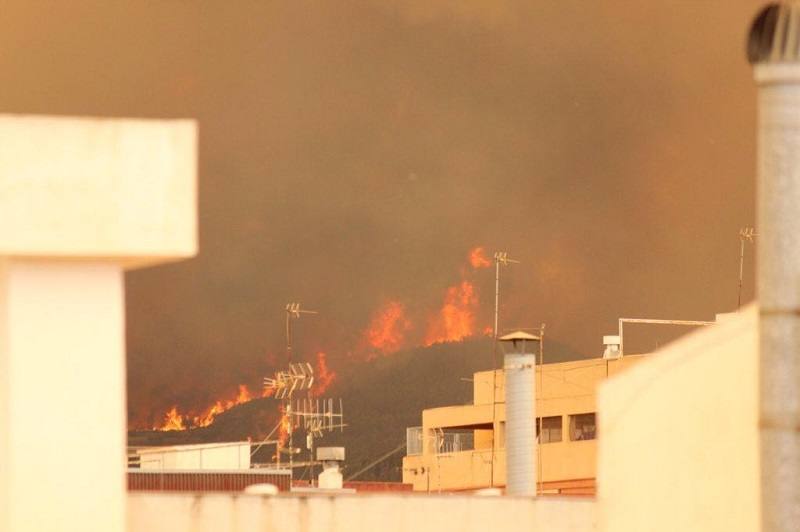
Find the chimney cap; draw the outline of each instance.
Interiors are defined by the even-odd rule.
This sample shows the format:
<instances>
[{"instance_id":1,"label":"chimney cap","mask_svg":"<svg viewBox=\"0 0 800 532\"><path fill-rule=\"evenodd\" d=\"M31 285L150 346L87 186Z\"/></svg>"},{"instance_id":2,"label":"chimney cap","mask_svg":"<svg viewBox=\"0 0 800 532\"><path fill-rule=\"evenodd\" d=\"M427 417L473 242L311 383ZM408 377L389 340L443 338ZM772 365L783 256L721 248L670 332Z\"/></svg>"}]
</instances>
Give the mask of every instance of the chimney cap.
<instances>
[{"instance_id":1,"label":"chimney cap","mask_svg":"<svg viewBox=\"0 0 800 532\"><path fill-rule=\"evenodd\" d=\"M764 63L800 63L800 56L796 43L797 36L800 31L800 2L786 2L784 3L771 3L764 7L754 19L749 32L747 44L747 59L751 64Z\"/></svg>"},{"instance_id":2,"label":"chimney cap","mask_svg":"<svg viewBox=\"0 0 800 532\"><path fill-rule=\"evenodd\" d=\"M620 336L618 335L604 335L603 338L603 345L619 345L620 343Z\"/></svg>"},{"instance_id":3,"label":"chimney cap","mask_svg":"<svg viewBox=\"0 0 800 532\"><path fill-rule=\"evenodd\" d=\"M523 331L516 331L498 338L499 341L511 342L516 341L522 340L535 341L539 341L540 337L527 333Z\"/></svg>"}]
</instances>

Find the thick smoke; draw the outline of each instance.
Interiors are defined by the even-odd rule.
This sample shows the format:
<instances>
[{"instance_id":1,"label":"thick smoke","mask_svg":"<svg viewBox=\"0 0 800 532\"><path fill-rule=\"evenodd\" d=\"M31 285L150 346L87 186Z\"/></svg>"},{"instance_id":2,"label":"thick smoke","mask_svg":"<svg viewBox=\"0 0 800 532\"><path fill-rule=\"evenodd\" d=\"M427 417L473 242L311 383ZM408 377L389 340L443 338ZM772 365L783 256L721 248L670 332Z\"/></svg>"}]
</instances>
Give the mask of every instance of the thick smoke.
<instances>
[{"instance_id":1,"label":"thick smoke","mask_svg":"<svg viewBox=\"0 0 800 532\"><path fill-rule=\"evenodd\" d=\"M194 260L128 274L128 386L131 421L144 426L172 406L212 405L218 397L236 396L238 383L257 387L262 375L283 362L283 305L296 300L320 312L297 321L297 354L325 351L332 370L345 365L376 310L387 301L402 300L408 316L420 316L437 308L447 287L458 281L465 254L476 245L507 251L522 262L504 269L503 323L506 327L547 325L547 335L587 355L599 355L601 335L613 333L618 316L709 319L736 306L738 228L753 223L754 91L743 50L744 30L760 2L539 2L363 1L345 2L173 3L139 4L11 2L0 19L0 68L4 74L0 110L14 112L160 117L191 116L200 119L200 256ZM491 318L492 268L474 275L482 306L481 325ZM752 261L748 258L745 299L752 299ZM650 349L659 338L643 334L640 349Z\"/></svg>"}]
</instances>

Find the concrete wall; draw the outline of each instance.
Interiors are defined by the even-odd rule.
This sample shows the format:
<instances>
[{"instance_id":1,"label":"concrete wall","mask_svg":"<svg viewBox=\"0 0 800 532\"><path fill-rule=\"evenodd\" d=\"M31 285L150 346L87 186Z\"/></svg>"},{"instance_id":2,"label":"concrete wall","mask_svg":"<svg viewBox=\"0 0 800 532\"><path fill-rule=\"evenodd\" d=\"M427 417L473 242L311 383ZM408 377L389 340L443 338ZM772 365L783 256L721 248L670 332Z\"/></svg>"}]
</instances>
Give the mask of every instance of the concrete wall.
<instances>
[{"instance_id":1,"label":"concrete wall","mask_svg":"<svg viewBox=\"0 0 800 532\"><path fill-rule=\"evenodd\" d=\"M146 265L193 256L197 249L196 162L197 127L192 120L169 121L12 115L0 115L0 255L16 257L50 257L112 259L128 267Z\"/></svg>"},{"instance_id":2,"label":"concrete wall","mask_svg":"<svg viewBox=\"0 0 800 532\"><path fill-rule=\"evenodd\" d=\"M250 446L249 442L229 444L186 446L139 451L141 468L145 470L223 470L250 469Z\"/></svg>"},{"instance_id":3,"label":"concrete wall","mask_svg":"<svg viewBox=\"0 0 800 532\"><path fill-rule=\"evenodd\" d=\"M256 530L278 530L284 532L439 532L450 530L461 532L486 532L494 529L509 532L590 532L595 530L594 503L590 500L568 500L557 498L535 499L503 497L389 495L263 497L242 495L176 495L130 494L128 498L128 532L250 532Z\"/></svg>"},{"instance_id":4,"label":"concrete wall","mask_svg":"<svg viewBox=\"0 0 800 532\"><path fill-rule=\"evenodd\" d=\"M598 486L601 531L647 530L653 532L759 530L759 490L757 411L757 350L758 324L756 308L752 305L737 316L715 326L696 331L670 344L636 367L604 384L600 391Z\"/></svg>"}]
</instances>

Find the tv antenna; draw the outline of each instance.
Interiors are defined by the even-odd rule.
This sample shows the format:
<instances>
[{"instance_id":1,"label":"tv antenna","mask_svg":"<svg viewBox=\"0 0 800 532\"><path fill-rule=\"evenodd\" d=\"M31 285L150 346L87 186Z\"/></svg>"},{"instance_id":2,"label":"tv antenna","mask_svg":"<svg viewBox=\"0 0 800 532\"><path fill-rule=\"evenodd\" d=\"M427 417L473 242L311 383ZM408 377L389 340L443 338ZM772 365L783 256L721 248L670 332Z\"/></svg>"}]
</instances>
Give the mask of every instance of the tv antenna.
<instances>
[{"instance_id":1,"label":"tv antenna","mask_svg":"<svg viewBox=\"0 0 800 532\"><path fill-rule=\"evenodd\" d=\"M499 308L500 286L500 265L507 266L512 263L519 264L519 261L508 258L508 252L494 252L494 259L496 267L495 278L495 302L494 325L493 335L496 341L498 334Z\"/></svg>"},{"instance_id":2,"label":"tv antenna","mask_svg":"<svg viewBox=\"0 0 800 532\"><path fill-rule=\"evenodd\" d=\"M315 462L314 457L314 446L315 438L321 438L327 432L334 432L337 428L341 433L346 425L344 421L342 400L338 398L338 408L335 400L331 398L325 399L317 399L306 398L296 400L292 413L298 420L298 426L302 425L306 435L306 448L309 453L310 480L313 484Z\"/></svg>"},{"instance_id":3,"label":"tv antenna","mask_svg":"<svg viewBox=\"0 0 800 532\"><path fill-rule=\"evenodd\" d=\"M491 461L490 468L490 486L494 488L494 474L495 448L497 444L497 440L495 432L496 422L496 401L497 379L497 345L499 330L498 328L499 320L500 280L500 265L507 266L510 264L519 264L520 261L508 258L508 252L499 251L494 252L495 271L495 298L494 319L493 338L492 359L493 379L492 402L492 425L493 429Z\"/></svg>"},{"instance_id":4,"label":"tv antenna","mask_svg":"<svg viewBox=\"0 0 800 532\"><path fill-rule=\"evenodd\" d=\"M758 235L753 227L744 227L739 230L740 246L739 267L738 296L737 309L741 308L741 301L743 281L744 251L745 249L745 242L754 243L754 237Z\"/></svg>"},{"instance_id":5,"label":"tv antenna","mask_svg":"<svg viewBox=\"0 0 800 532\"><path fill-rule=\"evenodd\" d=\"M285 308L286 310L286 329L287 353L290 364L292 360L292 320L300 318L301 314L318 314L317 311L301 309L300 303L288 303Z\"/></svg>"},{"instance_id":6,"label":"tv antenna","mask_svg":"<svg viewBox=\"0 0 800 532\"><path fill-rule=\"evenodd\" d=\"M272 377L264 377L263 382L264 390L273 390L272 395L278 399L284 399L291 398L294 392L300 390L309 390L314 383L313 368L309 362L301 363L289 364L289 370L275 372Z\"/></svg>"}]
</instances>

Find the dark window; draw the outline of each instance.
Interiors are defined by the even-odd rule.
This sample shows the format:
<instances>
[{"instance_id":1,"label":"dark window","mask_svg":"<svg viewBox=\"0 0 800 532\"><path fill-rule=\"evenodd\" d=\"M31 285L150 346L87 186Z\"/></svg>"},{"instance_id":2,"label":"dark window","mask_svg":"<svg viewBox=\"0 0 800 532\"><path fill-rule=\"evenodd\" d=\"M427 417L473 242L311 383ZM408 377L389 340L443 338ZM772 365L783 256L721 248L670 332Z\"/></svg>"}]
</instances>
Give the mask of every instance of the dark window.
<instances>
[{"instance_id":1,"label":"dark window","mask_svg":"<svg viewBox=\"0 0 800 532\"><path fill-rule=\"evenodd\" d=\"M550 416L552 417L537 418L536 429L537 437L539 437L541 443L545 443L558 442L562 441L562 416ZM541 436L540 433L540 425L541 427Z\"/></svg>"},{"instance_id":2,"label":"dark window","mask_svg":"<svg viewBox=\"0 0 800 532\"><path fill-rule=\"evenodd\" d=\"M587 440L592 440L596 438L596 417L595 413L588 413L584 414L570 415L570 440L574 441Z\"/></svg>"}]
</instances>

